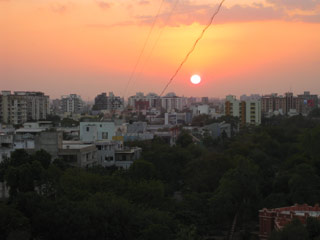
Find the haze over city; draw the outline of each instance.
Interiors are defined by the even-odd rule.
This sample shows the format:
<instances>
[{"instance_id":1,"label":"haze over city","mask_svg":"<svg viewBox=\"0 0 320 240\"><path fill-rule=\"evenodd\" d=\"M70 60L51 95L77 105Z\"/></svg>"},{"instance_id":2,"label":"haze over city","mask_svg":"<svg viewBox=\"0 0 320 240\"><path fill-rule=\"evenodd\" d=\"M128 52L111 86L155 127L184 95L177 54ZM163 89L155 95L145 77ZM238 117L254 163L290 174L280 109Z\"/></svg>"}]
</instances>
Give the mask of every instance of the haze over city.
<instances>
[{"instance_id":1,"label":"haze over city","mask_svg":"<svg viewBox=\"0 0 320 240\"><path fill-rule=\"evenodd\" d=\"M162 1L128 0L117 1L111 0L45 0L0 0L0 71L1 89L31 91L37 90L45 92L52 98L58 98L62 95L74 93L91 100L99 93L113 91L118 95L127 97L140 91L160 93L187 53L217 7L219 1L199 0L164 1L161 8ZM314 92L320 92L319 78L320 74L320 8L319 1L306 0L302 1L294 0L237 1L229 0L224 5L205 35L166 92L175 92L179 95L196 96L224 97L228 94L240 95L244 93L267 94L273 92L283 93L289 91L300 93L310 88ZM157 20L127 91L125 89L154 20ZM203 81L197 86L190 84L190 77L194 74L199 74ZM159 9L160 13L157 19L153 19Z\"/></svg>"}]
</instances>

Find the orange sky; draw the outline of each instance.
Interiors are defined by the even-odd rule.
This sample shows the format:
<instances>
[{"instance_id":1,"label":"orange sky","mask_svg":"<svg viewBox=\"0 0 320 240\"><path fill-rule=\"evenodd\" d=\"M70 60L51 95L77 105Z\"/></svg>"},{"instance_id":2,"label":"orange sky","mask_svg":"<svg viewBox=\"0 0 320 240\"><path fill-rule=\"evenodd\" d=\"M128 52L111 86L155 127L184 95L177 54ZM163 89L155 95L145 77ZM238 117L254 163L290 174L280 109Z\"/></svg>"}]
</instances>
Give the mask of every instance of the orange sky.
<instances>
[{"instance_id":1,"label":"orange sky","mask_svg":"<svg viewBox=\"0 0 320 240\"><path fill-rule=\"evenodd\" d=\"M125 88L162 0L0 0L0 90L40 90L55 98L72 93L81 94L85 100L92 99L99 93L112 91L116 94L129 96L139 91L160 93L187 53L214 11L218 1L206 0L179 0L173 12L176 0L164 0L160 14L133 78L125 94ZM289 0L241 1L241 5L236 5L240 1L227 0L214 22L167 91L187 96L223 97L228 94L240 95L254 93L265 94L273 92L283 93L290 90L298 94L306 90L320 95L320 1L306 0ZM189 77L196 72L202 77L202 83L196 86L190 84Z\"/></svg>"}]
</instances>

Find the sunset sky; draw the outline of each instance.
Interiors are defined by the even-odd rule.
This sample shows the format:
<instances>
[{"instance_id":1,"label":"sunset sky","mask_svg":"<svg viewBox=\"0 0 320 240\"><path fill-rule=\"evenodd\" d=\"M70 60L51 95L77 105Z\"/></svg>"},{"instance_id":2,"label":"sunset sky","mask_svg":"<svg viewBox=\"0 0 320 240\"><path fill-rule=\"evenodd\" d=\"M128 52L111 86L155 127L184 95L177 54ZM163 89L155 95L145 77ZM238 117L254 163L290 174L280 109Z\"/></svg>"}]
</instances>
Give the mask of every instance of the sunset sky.
<instances>
[{"instance_id":1,"label":"sunset sky","mask_svg":"<svg viewBox=\"0 0 320 240\"><path fill-rule=\"evenodd\" d=\"M220 1L212 0L165 0L161 6L162 0L0 0L0 90L33 90L42 91L54 98L73 93L81 95L84 100L91 100L99 93L112 91L117 95L129 97L139 91L160 93L187 53L216 9ZM240 95L253 93L266 94L273 92L283 93L291 90L296 94L309 90L320 95L320 0L226 0L225 4L185 65L166 91L186 96L196 96L223 97L228 94ZM144 43L160 6L160 13L135 74L126 91L125 90ZM201 84L194 86L189 81L191 74L199 74L202 78Z\"/></svg>"}]
</instances>

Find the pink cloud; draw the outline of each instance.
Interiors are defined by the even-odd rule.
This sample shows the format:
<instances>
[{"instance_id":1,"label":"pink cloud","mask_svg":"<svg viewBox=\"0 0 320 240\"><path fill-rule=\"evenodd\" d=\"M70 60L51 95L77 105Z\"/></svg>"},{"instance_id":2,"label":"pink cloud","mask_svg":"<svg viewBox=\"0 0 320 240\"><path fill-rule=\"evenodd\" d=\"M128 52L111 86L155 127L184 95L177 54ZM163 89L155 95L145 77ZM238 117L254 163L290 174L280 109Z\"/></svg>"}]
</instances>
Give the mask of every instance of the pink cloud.
<instances>
[{"instance_id":1,"label":"pink cloud","mask_svg":"<svg viewBox=\"0 0 320 240\"><path fill-rule=\"evenodd\" d=\"M284 7L290 9L295 9L308 10L312 10L316 8L316 7L320 5L320 1L318 0L267 0L267 2L271 3L275 6L280 7Z\"/></svg>"},{"instance_id":2,"label":"pink cloud","mask_svg":"<svg viewBox=\"0 0 320 240\"><path fill-rule=\"evenodd\" d=\"M106 10L104 9L109 9L112 5L113 4L103 1L96 1L96 2L100 8Z\"/></svg>"}]
</instances>

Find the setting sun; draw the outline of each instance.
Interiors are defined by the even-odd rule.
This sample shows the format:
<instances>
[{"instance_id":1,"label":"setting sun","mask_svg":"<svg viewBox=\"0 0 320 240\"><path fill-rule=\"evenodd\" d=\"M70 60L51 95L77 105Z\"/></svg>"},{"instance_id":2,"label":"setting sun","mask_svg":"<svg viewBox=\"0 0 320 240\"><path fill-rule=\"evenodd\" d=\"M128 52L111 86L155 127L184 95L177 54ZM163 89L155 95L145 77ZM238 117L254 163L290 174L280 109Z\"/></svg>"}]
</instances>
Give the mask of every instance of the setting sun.
<instances>
[{"instance_id":1,"label":"setting sun","mask_svg":"<svg viewBox=\"0 0 320 240\"><path fill-rule=\"evenodd\" d=\"M191 83L197 85L195 84L199 84L201 81L201 77L198 75L193 75L190 79Z\"/></svg>"}]
</instances>

